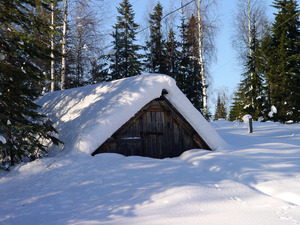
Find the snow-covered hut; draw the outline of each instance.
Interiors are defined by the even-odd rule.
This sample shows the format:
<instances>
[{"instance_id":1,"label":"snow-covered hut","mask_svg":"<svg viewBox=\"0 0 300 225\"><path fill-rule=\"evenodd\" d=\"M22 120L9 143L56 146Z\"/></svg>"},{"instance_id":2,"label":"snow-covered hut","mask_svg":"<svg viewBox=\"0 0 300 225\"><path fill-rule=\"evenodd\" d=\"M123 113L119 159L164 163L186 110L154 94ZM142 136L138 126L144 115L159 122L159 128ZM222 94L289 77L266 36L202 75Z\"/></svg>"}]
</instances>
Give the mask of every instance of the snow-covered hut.
<instances>
[{"instance_id":1,"label":"snow-covered hut","mask_svg":"<svg viewBox=\"0 0 300 225\"><path fill-rule=\"evenodd\" d=\"M213 150L220 148L224 143L217 133L179 89L176 85L175 80L168 76L156 74L147 74L99 84L45 94L37 102L41 107L41 113L45 114L51 119L59 133L58 138L64 142L64 151L81 152L93 155L105 152L119 153L125 155L136 155L160 158L179 156L182 152L194 148ZM55 150L56 146L51 146L50 151Z\"/></svg>"}]
</instances>

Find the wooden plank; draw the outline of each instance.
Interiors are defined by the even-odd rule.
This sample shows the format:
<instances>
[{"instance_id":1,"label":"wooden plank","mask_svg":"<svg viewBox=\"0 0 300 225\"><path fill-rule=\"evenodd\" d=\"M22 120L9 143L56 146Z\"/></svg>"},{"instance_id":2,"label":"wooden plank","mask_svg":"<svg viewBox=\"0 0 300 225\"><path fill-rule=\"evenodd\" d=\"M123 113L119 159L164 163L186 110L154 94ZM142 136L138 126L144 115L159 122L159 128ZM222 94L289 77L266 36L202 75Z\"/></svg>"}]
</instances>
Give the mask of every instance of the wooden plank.
<instances>
[{"instance_id":1,"label":"wooden plank","mask_svg":"<svg viewBox=\"0 0 300 225\"><path fill-rule=\"evenodd\" d=\"M142 136L149 135L163 135L163 132L151 131L144 131L146 132L141 132L141 136L144 135Z\"/></svg>"},{"instance_id":2,"label":"wooden plank","mask_svg":"<svg viewBox=\"0 0 300 225\"><path fill-rule=\"evenodd\" d=\"M197 147L210 149L207 145L195 131L194 129L187 121L165 97L161 97L150 102L138 112L112 135L112 137L99 147L95 152L99 153L102 152L114 152L126 155L137 155L160 158L170 157L174 157L179 155L186 150Z\"/></svg>"}]
</instances>

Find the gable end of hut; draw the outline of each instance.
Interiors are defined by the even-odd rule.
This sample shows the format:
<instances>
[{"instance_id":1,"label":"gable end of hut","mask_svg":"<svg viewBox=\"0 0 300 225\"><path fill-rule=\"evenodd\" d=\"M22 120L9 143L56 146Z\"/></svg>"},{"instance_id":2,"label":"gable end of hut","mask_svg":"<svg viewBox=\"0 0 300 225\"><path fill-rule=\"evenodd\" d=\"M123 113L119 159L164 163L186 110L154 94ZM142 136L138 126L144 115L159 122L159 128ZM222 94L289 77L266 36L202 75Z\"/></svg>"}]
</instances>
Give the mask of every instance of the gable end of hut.
<instances>
[{"instance_id":1,"label":"gable end of hut","mask_svg":"<svg viewBox=\"0 0 300 225\"><path fill-rule=\"evenodd\" d=\"M195 130L171 103L164 97L165 91L163 91L161 97L154 99L147 104L122 126L109 138L91 154L94 155L101 153L118 153L127 156L135 155L156 158L176 157L180 155L185 151L190 149L197 148L211 150L211 149Z\"/></svg>"}]
</instances>

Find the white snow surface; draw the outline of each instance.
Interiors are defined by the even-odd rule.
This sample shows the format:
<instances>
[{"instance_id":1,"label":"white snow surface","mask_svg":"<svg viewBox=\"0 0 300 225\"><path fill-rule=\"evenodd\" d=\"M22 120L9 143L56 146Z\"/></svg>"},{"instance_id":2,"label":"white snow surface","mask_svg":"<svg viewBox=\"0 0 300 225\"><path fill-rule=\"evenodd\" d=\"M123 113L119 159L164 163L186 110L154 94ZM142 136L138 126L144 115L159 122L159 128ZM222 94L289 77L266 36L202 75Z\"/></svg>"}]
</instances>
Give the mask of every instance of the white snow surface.
<instances>
[{"instance_id":1,"label":"white snow surface","mask_svg":"<svg viewBox=\"0 0 300 225\"><path fill-rule=\"evenodd\" d=\"M135 224L156 225L180 225L184 224L191 225L288 225L300 224L300 124L293 124L285 125L277 123L267 123L253 122L254 133L249 134L247 124L222 120L211 123L217 132L230 144L230 148L213 151L207 151L195 149L185 152L178 158L155 159L134 156L126 157L116 154L100 154L93 157L87 154L79 154L59 155L17 165L8 172L0 170L0 224L11 225L27 224L32 225L38 224L51 225L79 225L92 224L129 225Z\"/></svg>"},{"instance_id":2,"label":"white snow surface","mask_svg":"<svg viewBox=\"0 0 300 225\"><path fill-rule=\"evenodd\" d=\"M269 117L272 118L274 114L278 113L277 112L277 108L273 105L272 105L269 113L268 114Z\"/></svg>"},{"instance_id":3,"label":"white snow surface","mask_svg":"<svg viewBox=\"0 0 300 225\"><path fill-rule=\"evenodd\" d=\"M253 117L249 114L247 114L243 116L242 119L244 123L249 123L250 118L251 118Z\"/></svg>"},{"instance_id":4,"label":"white snow surface","mask_svg":"<svg viewBox=\"0 0 300 225\"><path fill-rule=\"evenodd\" d=\"M6 140L1 134L0 136L0 141L4 144L6 144Z\"/></svg>"},{"instance_id":5,"label":"white snow surface","mask_svg":"<svg viewBox=\"0 0 300 225\"><path fill-rule=\"evenodd\" d=\"M140 110L144 106L152 100L161 96L163 88L169 92L165 96L187 120L213 150L218 149L226 145L224 141L203 117L201 113L196 109L176 85L175 80L169 76L157 74L147 74L118 80L110 82L50 93L46 94L36 102L41 106L41 113L45 114L51 119L59 133L58 138L65 143L63 150L70 151L73 153L85 153L90 154L94 151L112 135L116 131ZM55 146L51 146L49 151L52 152L59 149Z\"/></svg>"}]
</instances>

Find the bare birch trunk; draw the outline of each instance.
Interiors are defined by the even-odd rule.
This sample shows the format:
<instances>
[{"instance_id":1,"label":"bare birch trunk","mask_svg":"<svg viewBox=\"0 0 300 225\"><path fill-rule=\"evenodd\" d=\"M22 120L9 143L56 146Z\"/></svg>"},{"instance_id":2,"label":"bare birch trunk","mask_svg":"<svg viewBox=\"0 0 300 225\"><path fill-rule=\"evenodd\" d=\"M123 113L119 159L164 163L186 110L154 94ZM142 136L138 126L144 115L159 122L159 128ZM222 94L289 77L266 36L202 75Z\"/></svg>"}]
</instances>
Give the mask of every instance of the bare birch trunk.
<instances>
[{"instance_id":1,"label":"bare birch trunk","mask_svg":"<svg viewBox=\"0 0 300 225\"><path fill-rule=\"evenodd\" d=\"M50 91L53 92L54 92L55 87L54 83L55 85L54 68L55 64L54 57L54 36L52 32L51 37L51 67L50 71L51 75L51 87ZM51 24L53 30L54 28L54 3L52 0L51 5Z\"/></svg>"},{"instance_id":2,"label":"bare birch trunk","mask_svg":"<svg viewBox=\"0 0 300 225\"><path fill-rule=\"evenodd\" d=\"M249 57L251 58L253 57L252 42L252 38L251 27L252 29L251 22L251 10L252 12L251 5L251 0L248 0L247 11L248 19L247 17L248 27L248 41L249 53ZM253 109L254 107L254 100L252 95L251 97L251 102ZM254 77L252 70L250 74L251 80L252 81L253 79L253 75ZM253 89L252 82L250 88L252 91Z\"/></svg>"},{"instance_id":3,"label":"bare birch trunk","mask_svg":"<svg viewBox=\"0 0 300 225\"><path fill-rule=\"evenodd\" d=\"M200 78L202 82L202 86L203 104L203 112L204 116L207 120L208 116L207 101L207 88L206 81L204 64L203 55L203 31L201 13L201 0L198 0L197 20L198 24L198 46L199 56L200 74Z\"/></svg>"},{"instance_id":4,"label":"bare birch trunk","mask_svg":"<svg viewBox=\"0 0 300 225\"><path fill-rule=\"evenodd\" d=\"M62 57L61 74L61 90L64 90L65 88L65 82L66 64L66 56L65 58L66 50L66 41L67 23L67 4L68 4L67 0L64 0L64 9L63 14L64 12L63 22L63 26L62 43Z\"/></svg>"}]
</instances>

